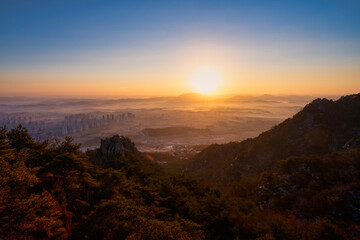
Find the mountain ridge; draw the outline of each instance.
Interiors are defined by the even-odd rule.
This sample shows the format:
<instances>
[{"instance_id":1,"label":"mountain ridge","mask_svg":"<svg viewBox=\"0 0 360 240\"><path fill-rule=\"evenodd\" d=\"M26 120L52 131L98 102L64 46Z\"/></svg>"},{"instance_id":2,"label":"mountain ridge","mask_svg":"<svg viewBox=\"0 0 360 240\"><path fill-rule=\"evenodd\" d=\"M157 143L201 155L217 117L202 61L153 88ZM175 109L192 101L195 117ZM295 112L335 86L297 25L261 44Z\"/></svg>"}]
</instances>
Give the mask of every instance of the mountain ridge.
<instances>
[{"instance_id":1,"label":"mountain ridge","mask_svg":"<svg viewBox=\"0 0 360 240\"><path fill-rule=\"evenodd\" d=\"M320 155L353 147L359 146L360 132L360 94L354 94L342 97L336 101L318 98L309 103L298 113L255 138L247 139L241 142L233 142L222 145L211 145L192 158L185 168L186 172L197 175L204 180L214 183L219 182L229 182L239 180L243 176L247 176L256 174L272 167L279 160L284 160L291 156L314 155Z\"/></svg>"}]
</instances>

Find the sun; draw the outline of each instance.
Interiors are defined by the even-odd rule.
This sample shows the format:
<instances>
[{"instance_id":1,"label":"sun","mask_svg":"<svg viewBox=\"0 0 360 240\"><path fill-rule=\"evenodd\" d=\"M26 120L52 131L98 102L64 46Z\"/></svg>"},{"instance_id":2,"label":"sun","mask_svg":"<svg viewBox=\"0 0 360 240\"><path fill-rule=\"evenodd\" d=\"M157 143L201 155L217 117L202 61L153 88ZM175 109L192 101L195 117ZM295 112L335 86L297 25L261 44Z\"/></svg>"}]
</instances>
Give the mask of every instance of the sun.
<instances>
[{"instance_id":1,"label":"sun","mask_svg":"<svg viewBox=\"0 0 360 240\"><path fill-rule=\"evenodd\" d=\"M192 85L197 92L204 94L209 94L214 92L219 86L221 82L221 77L219 73L215 70L211 68L203 68L198 70L192 75L191 80Z\"/></svg>"}]
</instances>

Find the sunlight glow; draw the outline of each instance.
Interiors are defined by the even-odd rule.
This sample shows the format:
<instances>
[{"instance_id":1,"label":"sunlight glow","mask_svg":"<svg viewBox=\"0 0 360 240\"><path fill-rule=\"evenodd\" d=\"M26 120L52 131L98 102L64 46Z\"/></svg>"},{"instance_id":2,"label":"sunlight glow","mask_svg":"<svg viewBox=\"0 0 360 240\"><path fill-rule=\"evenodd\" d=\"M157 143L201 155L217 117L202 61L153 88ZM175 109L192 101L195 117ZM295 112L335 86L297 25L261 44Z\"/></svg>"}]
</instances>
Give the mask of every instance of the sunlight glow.
<instances>
[{"instance_id":1,"label":"sunlight glow","mask_svg":"<svg viewBox=\"0 0 360 240\"><path fill-rule=\"evenodd\" d=\"M219 73L215 70L211 68L202 68L195 72L193 76L191 78L191 82L195 90L200 93L205 94L209 94L214 92L219 86L221 81L221 77Z\"/></svg>"}]
</instances>

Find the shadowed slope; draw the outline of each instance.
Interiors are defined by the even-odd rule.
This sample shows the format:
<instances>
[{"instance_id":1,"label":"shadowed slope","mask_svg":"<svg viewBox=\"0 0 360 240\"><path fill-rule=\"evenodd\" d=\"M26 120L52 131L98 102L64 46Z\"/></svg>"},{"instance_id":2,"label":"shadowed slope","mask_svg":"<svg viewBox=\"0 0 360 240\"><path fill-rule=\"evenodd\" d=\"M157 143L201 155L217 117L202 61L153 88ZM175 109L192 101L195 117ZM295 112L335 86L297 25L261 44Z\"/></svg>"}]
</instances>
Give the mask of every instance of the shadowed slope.
<instances>
[{"instance_id":1,"label":"shadowed slope","mask_svg":"<svg viewBox=\"0 0 360 240\"><path fill-rule=\"evenodd\" d=\"M259 173L270 168L279 160L286 159L291 156L309 155L314 154L318 155L354 147L359 146L360 132L360 94L356 94L343 97L336 101L324 99L317 99L305 106L303 110L286 120L280 124L252 139L248 139L241 142L234 142L222 145L212 145L207 148L195 156L187 167L186 170L197 175L201 178L214 183L218 183L229 182L241 179L242 176L247 176Z\"/></svg>"}]
</instances>

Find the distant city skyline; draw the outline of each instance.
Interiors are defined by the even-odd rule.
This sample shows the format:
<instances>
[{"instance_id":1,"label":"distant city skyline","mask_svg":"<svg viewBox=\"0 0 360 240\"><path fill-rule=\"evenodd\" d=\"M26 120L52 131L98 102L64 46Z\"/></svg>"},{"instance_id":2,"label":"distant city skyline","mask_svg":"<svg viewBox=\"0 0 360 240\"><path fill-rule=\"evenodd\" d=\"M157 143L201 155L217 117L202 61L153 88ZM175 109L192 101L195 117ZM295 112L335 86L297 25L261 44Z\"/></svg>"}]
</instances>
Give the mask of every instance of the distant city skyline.
<instances>
[{"instance_id":1,"label":"distant city skyline","mask_svg":"<svg viewBox=\"0 0 360 240\"><path fill-rule=\"evenodd\" d=\"M177 95L188 92L203 92L198 87L194 88L191 78L202 68L212 69L219 76L217 89L210 94L346 94L360 92L360 2L355 0L275 1L87 1L5 1L0 2L0 96L85 96L140 97Z\"/></svg>"}]
</instances>

